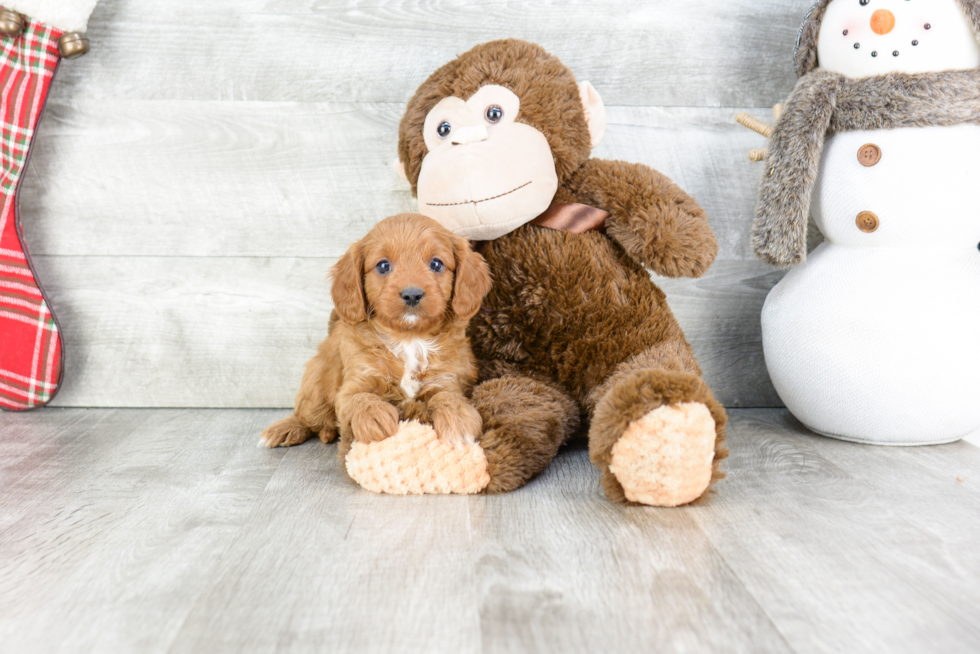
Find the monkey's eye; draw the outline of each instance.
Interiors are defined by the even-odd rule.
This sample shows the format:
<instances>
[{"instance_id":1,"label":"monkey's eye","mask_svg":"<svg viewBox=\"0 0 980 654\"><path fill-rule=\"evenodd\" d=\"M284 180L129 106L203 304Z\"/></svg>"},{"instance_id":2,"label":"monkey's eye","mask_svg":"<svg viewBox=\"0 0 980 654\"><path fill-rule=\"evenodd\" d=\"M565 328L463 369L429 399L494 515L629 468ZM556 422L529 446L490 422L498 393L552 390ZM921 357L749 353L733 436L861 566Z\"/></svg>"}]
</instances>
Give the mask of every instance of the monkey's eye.
<instances>
[{"instance_id":1,"label":"monkey's eye","mask_svg":"<svg viewBox=\"0 0 980 654\"><path fill-rule=\"evenodd\" d=\"M442 138L446 138L450 134L451 130L451 125L448 121L444 121L438 126L437 131L438 135Z\"/></svg>"},{"instance_id":2,"label":"monkey's eye","mask_svg":"<svg viewBox=\"0 0 980 654\"><path fill-rule=\"evenodd\" d=\"M391 272L391 264L386 260L382 260L377 264L375 268L378 273L382 275L386 275Z\"/></svg>"},{"instance_id":3,"label":"monkey's eye","mask_svg":"<svg viewBox=\"0 0 980 654\"><path fill-rule=\"evenodd\" d=\"M438 273L442 272L444 268L444 264L441 260L437 258L433 258L430 264L430 269L434 272Z\"/></svg>"},{"instance_id":4,"label":"monkey's eye","mask_svg":"<svg viewBox=\"0 0 980 654\"><path fill-rule=\"evenodd\" d=\"M497 123L502 119L503 115L503 109L498 105L490 105L486 110L485 115L487 120L492 123Z\"/></svg>"}]
</instances>

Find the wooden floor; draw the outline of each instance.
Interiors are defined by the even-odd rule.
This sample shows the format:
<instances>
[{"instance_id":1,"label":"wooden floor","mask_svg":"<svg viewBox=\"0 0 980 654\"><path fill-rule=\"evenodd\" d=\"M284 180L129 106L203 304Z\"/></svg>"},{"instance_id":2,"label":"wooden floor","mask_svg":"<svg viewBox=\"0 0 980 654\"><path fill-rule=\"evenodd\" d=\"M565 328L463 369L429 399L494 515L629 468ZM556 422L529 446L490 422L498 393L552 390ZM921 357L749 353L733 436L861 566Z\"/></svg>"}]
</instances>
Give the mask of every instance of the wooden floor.
<instances>
[{"instance_id":1,"label":"wooden floor","mask_svg":"<svg viewBox=\"0 0 980 654\"><path fill-rule=\"evenodd\" d=\"M728 478L708 506L675 510L626 508L605 501L583 444L567 447L545 474L520 491L504 496L396 498L373 495L348 482L331 447L315 442L291 449L263 450L254 446L261 428L284 412L264 410L116 410L50 409L22 415L0 414L0 651L5 652L869 652L980 652L980 449L970 444L887 450L813 437L783 410L733 410Z\"/></svg>"}]
</instances>

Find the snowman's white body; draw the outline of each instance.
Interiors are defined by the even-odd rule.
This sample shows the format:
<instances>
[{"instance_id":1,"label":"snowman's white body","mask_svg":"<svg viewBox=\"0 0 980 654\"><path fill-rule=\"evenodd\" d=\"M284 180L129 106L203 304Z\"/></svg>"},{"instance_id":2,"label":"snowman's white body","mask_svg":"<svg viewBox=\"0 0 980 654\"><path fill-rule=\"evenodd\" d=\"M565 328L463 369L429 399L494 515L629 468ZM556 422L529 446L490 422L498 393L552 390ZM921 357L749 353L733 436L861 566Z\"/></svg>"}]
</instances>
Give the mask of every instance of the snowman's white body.
<instances>
[{"instance_id":1,"label":"snowman's white body","mask_svg":"<svg viewBox=\"0 0 980 654\"><path fill-rule=\"evenodd\" d=\"M794 414L813 431L843 439L882 444L910 445L953 441L980 430L980 159L980 125L844 132L827 138L811 203L811 214L827 239L771 291L762 313L763 344L768 370L779 395ZM849 0L831 0L819 30L818 66L855 78L897 71L912 73L980 67L980 44L957 0L879 0L868 5ZM871 166L862 165L857 153L870 144L876 146L881 158ZM857 218L863 211L876 214L878 228L870 233L859 228Z\"/></svg>"},{"instance_id":2,"label":"snowman's white body","mask_svg":"<svg viewBox=\"0 0 980 654\"><path fill-rule=\"evenodd\" d=\"M918 444L954 441L980 429L980 157L980 126L964 125L843 133L829 138L823 150L820 175L814 189L811 211L826 240L776 286L766 301L762 318L765 358L775 387L788 408L812 431L844 439L885 444ZM877 145L882 154L878 164L867 168L859 162L857 152L867 144ZM855 219L864 210L877 214L881 225L871 234L860 230Z\"/></svg>"}]
</instances>

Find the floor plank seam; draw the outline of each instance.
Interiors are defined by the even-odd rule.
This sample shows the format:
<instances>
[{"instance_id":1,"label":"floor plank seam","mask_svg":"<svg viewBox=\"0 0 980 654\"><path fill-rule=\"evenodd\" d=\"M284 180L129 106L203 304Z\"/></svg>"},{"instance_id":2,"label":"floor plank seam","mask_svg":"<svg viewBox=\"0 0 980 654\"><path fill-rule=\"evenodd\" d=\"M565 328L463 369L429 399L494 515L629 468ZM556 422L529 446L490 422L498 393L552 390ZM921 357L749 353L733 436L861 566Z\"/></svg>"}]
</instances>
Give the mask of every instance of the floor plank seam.
<instances>
[{"instance_id":1,"label":"floor plank seam","mask_svg":"<svg viewBox=\"0 0 980 654\"><path fill-rule=\"evenodd\" d=\"M201 590L193 600L188 603L189 608L183 618L179 627L175 629L173 639L167 649L167 654L173 654L176 647L190 619L198 608L202 600L213 588L217 579L222 573L220 563L225 557L240 541L244 532L259 508L268 489L290 451L285 448L274 448L283 450L278 462L272 470L266 483L261 492L257 494L251 508L243 518L234 536L229 538L220 555L216 557L216 562L209 574L207 583L202 585Z\"/></svg>"}]
</instances>

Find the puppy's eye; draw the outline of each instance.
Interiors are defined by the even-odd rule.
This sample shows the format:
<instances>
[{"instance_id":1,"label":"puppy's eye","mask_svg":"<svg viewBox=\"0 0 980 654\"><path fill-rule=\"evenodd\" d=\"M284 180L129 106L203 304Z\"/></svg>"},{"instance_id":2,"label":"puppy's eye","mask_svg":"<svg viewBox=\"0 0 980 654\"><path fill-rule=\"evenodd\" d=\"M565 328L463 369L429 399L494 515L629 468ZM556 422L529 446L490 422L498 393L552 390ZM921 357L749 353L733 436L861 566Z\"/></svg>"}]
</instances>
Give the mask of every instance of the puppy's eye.
<instances>
[{"instance_id":1,"label":"puppy's eye","mask_svg":"<svg viewBox=\"0 0 980 654\"><path fill-rule=\"evenodd\" d=\"M486 110L485 115L487 120L492 123L496 123L500 121L503 116L503 112L502 108L498 105L490 105Z\"/></svg>"},{"instance_id":2,"label":"puppy's eye","mask_svg":"<svg viewBox=\"0 0 980 654\"><path fill-rule=\"evenodd\" d=\"M434 258L430 263L430 269L434 272L439 273L443 271L444 267L444 263L440 260L438 258Z\"/></svg>"},{"instance_id":3,"label":"puppy's eye","mask_svg":"<svg viewBox=\"0 0 980 654\"><path fill-rule=\"evenodd\" d=\"M451 130L451 125L448 121L444 121L438 126L437 131L438 135L442 138L446 138L450 134Z\"/></svg>"},{"instance_id":4,"label":"puppy's eye","mask_svg":"<svg viewBox=\"0 0 980 654\"><path fill-rule=\"evenodd\" d=\"M382 275L386 275L391 272L391 264L387 260L383 260L376 265L376 271Z\"/></svg>"}]
</instances>

